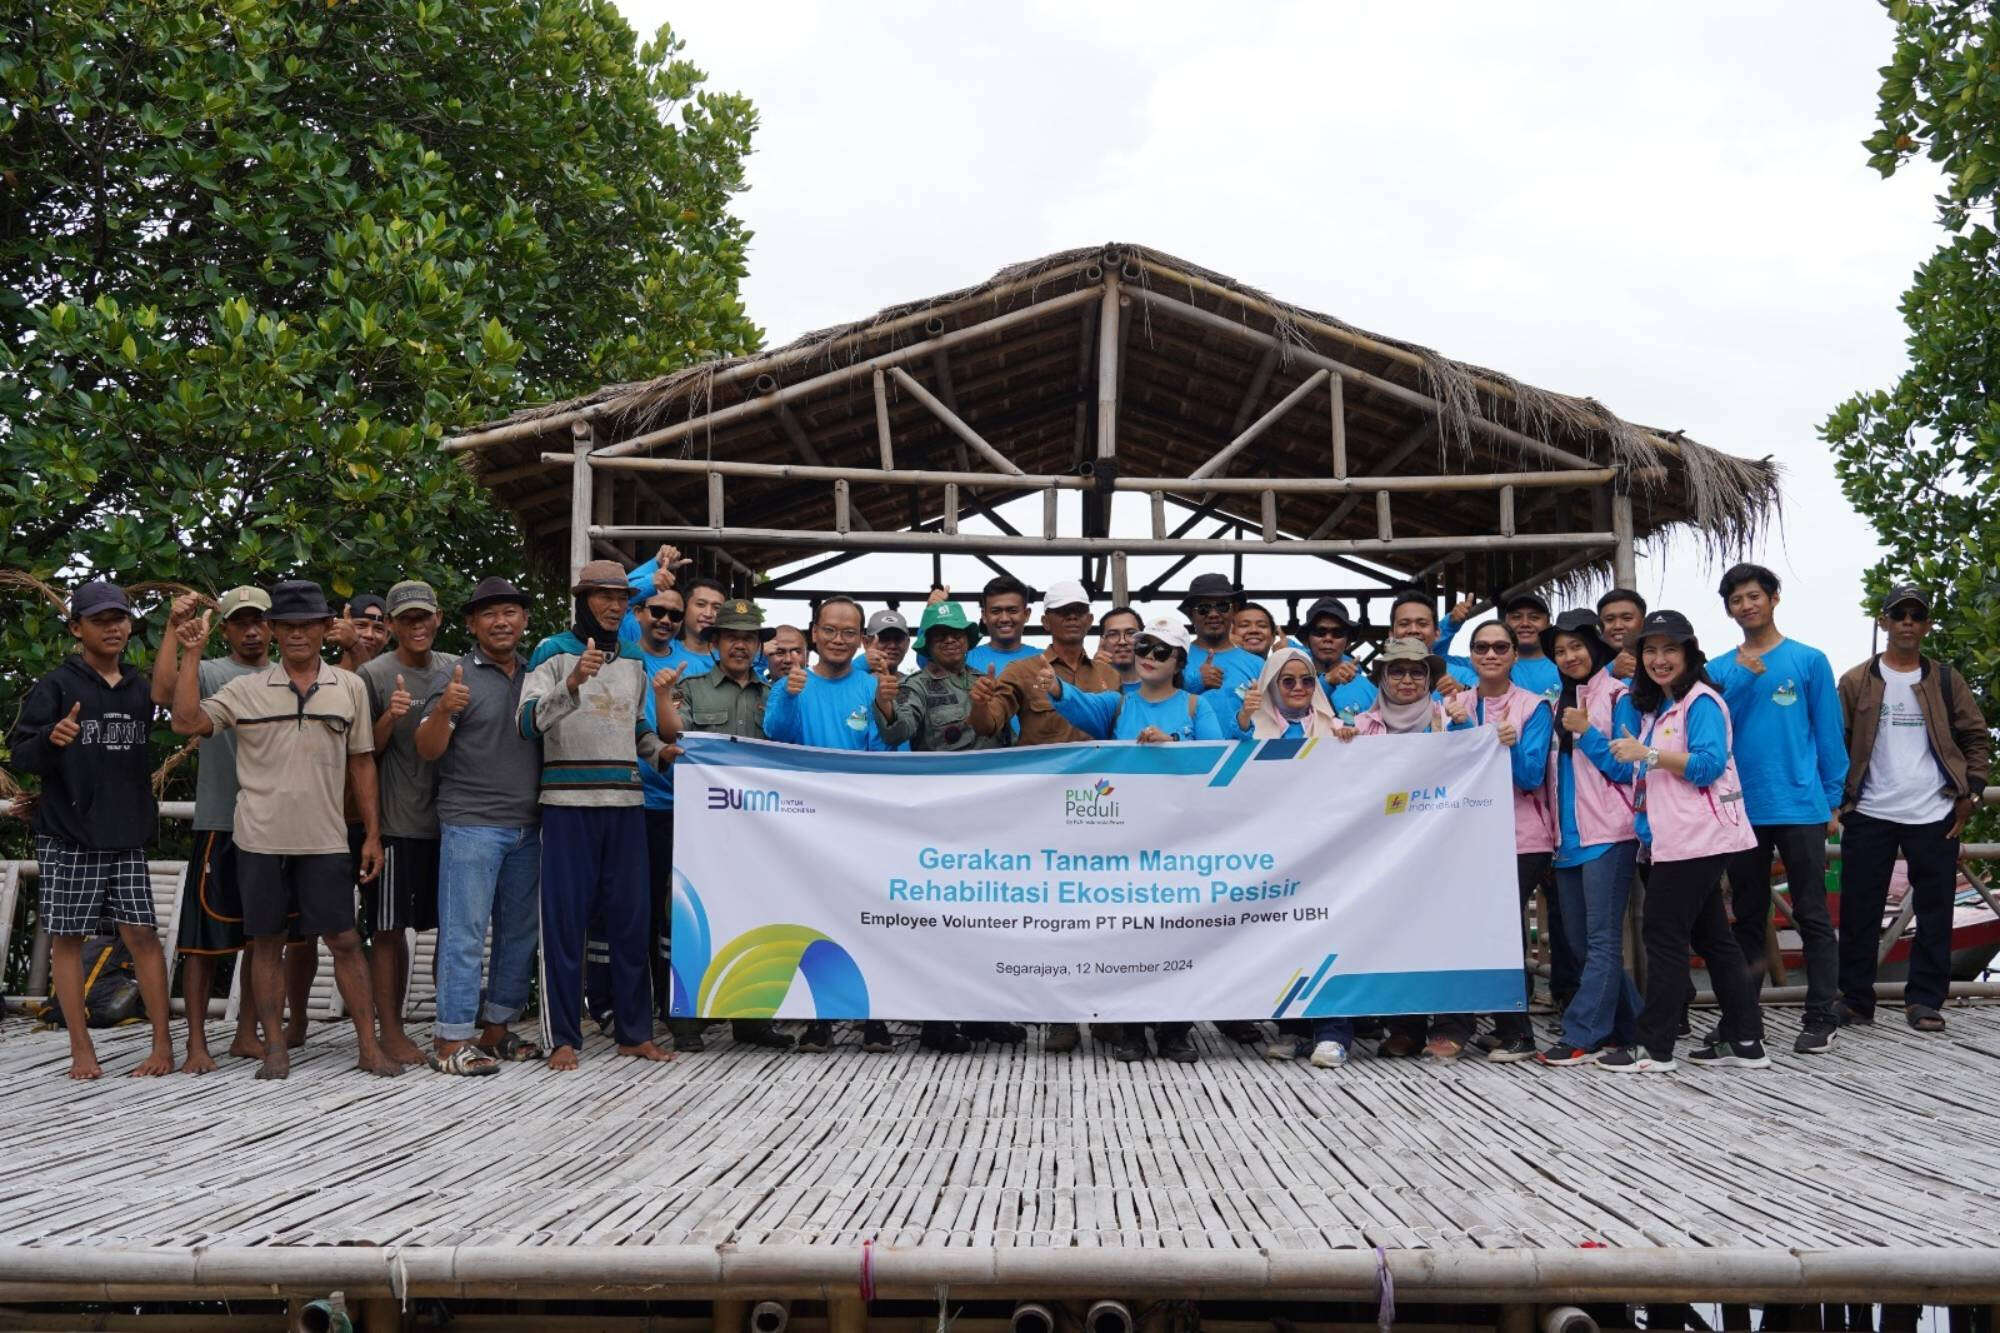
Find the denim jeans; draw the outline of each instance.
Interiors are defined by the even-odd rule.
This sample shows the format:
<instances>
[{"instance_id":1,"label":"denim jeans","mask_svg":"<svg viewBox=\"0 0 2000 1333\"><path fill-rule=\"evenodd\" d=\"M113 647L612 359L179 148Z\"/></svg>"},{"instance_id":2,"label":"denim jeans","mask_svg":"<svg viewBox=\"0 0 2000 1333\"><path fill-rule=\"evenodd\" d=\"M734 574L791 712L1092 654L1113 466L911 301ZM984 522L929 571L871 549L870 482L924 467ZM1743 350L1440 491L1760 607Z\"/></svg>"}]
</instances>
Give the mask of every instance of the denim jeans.
<instances>
[{"instance_id":1,"label":"denim jeans","mask_svg":"<svg viewBox=\"0 0 2000 1333\"><path fill-rule=\"evenodd\" d=\"M445 824L441 825L439 929L437 945L435 1038L448 1041L471 1040L483 1024L506 1024L516 1019L529 1001L540 922L539 892L541 841L539 827L500 827ZM483 998L481 984L482 955L489 926L492 933L491 963Z\"/></svg>"},{"instance_id":2,"label":"denim jeans","mask_svg":"<svg viewBox=\"0 0 2000 1333\"><path fill-rule=\"evenodd\" d=\"M1591 1051L1608 1038L1617 1046L1630 1046L1636 1039L1635 1022L1639 1006L1639 993L1624 966L1622 937L1638 847L1637 841L1623 841L1580 866L1556 868L1556 878L1564 919L1570 923L1569 941L1581 944L1580 957L1573 956L1579 978L1576 991L1563 1015L1564 1041Z\"/></svg>"}]
</instances>

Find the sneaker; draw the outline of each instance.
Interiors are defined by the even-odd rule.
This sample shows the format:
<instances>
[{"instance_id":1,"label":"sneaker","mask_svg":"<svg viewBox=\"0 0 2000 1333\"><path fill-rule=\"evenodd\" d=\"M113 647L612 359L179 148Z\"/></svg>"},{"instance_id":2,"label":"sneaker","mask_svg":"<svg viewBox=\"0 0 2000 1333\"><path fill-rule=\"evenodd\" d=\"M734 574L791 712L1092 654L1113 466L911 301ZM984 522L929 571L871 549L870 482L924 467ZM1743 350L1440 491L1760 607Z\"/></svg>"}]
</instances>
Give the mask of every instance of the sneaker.
<instances>
[{"instance_id":1,"label":"sneaker","mask_svg":"<svg viewBox=\"0 0 2000 1333\"><path fill-rule=\"evenodd\" d=\"M831 1030L830 1023L817 1021L808 1023L798 1038L795 1049L802 1053L825 1053L831 1045Z\"/></svg>"},{"instance_id":2,"label":"sneaker","mask_svg":"<svg viewBox=\"0 0 2000 1333\"><path fill-rule=\"evenodd\" d=\"M1670 1057L1664 1060L1657 1060L1636 1048L1620 1047L1604 1053L1596 1061L1596 1067L1618 1073L1660 1073L1673 1072L1678 1068L1675 1060Z\"/></svg>"},{"instance_id":3,"label":"sneaker","mask_svg":"<svg viewBox=\"0 0 2000 1333\"><path fill-rule=\"evenodd\" d=\"M794 1037L779 1031L769 1020L743 1020L732 1024L732 1035L738 1044L756 1048L780 1051L791 1051L797 1047Z\"/></svg>"},{"instance_id":4,"label":"sneaker","mask_svg":"<svg viewBox=\"0 0 2000 1333\"><path fill-rule=\"evenodd\" d=\"M864 1052L872 1054L883 1054L893 1051L894 1041L886 1022L879 1020L868 1020L863 1023L862 1048Z\"/></svg>"},{"instance_id":5,"label":"sneaker","mask_svg":"<svg viewBox=\"0 0 2000 1333\"><path fill-rule=\"evenodd\" d=\"M1345 1066L1349 1061L1349 1051L1347 1046L1337 1041L1327 1040L1314 1045L1310 1057L1310 1062L1314 1067L1331 1069Z\"/></svg>"},{"instance_id":6,"label":"sneaker","mask_svg":"<svg viewBox=\"0 0 2000 1333\"><path fill-rule=\"evenodd\" d=\"M678 1053L702 1053L705 1049L704 1037L698 1026L693 1031L679 1030L678 1023L672 1035L673 1050Z\"/></svg>"},{"instance_id":7,"label":"sneaker","mask_svg":"<svg viewBox=\"0 0 2000 1333\"><path fill-rule=\"evenodd\" d=\"M1537 1056L1538 1062L1546 1066L1565 1067L1597 1062L1602 1052L1586 1050L1571 1043L1558 1041Z\"/></svg>"},{"instance_id":8,"label":"sneaker","mask_svg":"<svg viewBox=\"0 0 2000 1333\"><path fill-rule=\"evenodd\" d=\"M1761 1041L1737 1042L1718 1041L1689 1052L1690 1063L1705 1066L1729 1066L1745 1068L1767 1068L1771 1062Z\"/></svg>"},{"instance_id":9,"label":"sneaker","mask_svg":"<svg viewBox=\"0 0 2000 1333\"><path fill-rule=\"evenodd\" d=\"M1160 1043L1158 1053L1161 1058L1183 1064L1196 1063L1200 1057L1189 1033L1182 1033Z\"/></svg>"},{"instance_id":10,"label":"sneaker","mask_svg":"<svg viewBox=\"0 0 2000 1333\"><path fill-rule=\"evenodd\" d=\"M1532 1038L1528 1036L1519 1036L1496 1044L1487 1054L1488 1062L1505 1063L1529 1060L1537 1056L1537 1049Z\"/></svg>"},{"instance_id":11,"label":"sneaker","mask_svg":"<svg viewBox=\"0 0 2000 1333\"><path fill-rule=\"evenodd\" d=\"M1288 1034L1280 1036L1266 1047L1264 1053L1267 1059L1278 1061L1289 1061L1308 1054L1312 1045L1309 1038Z\"/></svg>"},{"instance_id":12,"label":"sneaker","mask_svg":"<svg viewBox=\"0 0 2000 1333\"><path fill-rule=\"evenodd\" d=\"M1721 1043L1723 1039L1720 1026L1715 1026L1704 1033L1695 1045L1702 1047L1708 1047ZM1681 1035L1689 1035L1685 1033Z\"/></svg>"},{"instance_id":13,"label":"sneaker","mask_svg":"<svg viewBox=\"0 0 2000 1333\"><path fill-rule=\"evenodd\" d=\"M1395 1032L1383 1039L1378 1047L1378 1054L1386 1058L1407 1058L1417 1055L1420 1049L1418 1042L1413 1036L1403 1032Z\"/></svg>"},{"instance_id":14,"label":"sneaker","mask_svg":"<svg viewBox=\"0 0 2000 1333\"><path fill-rule=\"evenodd\" d=\"M968 1039L986 1041L1006 1045L1017 1045L1026 1041L1026 1030L1023 1025L1010 1022L977 1022L964 1024L961 1028Z\"/></svg>"},{"instance_id":15,"label":"sneaker","mask_svg":"<svg viewBox=\"0 0 2000 1333\"><path fill-rule=\"evenodd\" d=\"M1080 1041L1079 1025L1072 1023L1058 1023L1047 1025L1043 1041L1043 1050L1047 1053L1069 1053L1075 1051Z\"/></svg>"},{"instance_id":16,"label":"sneaker","mask_svg":"<svg viewBox=\"0 0 2000 1333\"><path fill-rule=\"evenodd\" d=\"M1862 1010L1843 999L1835 1002L1835 1016L1841 1026L1872 1026L1874 1022L1874 1009Z\"/></svg>"},{"instance_id":17,"label":"sneaker","mask_svg":"<svg viewBox=\"0 0 2000 1333\"><path fill-rule=\"evenodd\" d=\"M1424 1048L1424 1056L1435 1061L1446 1062L1455 1061L1464 1050L1464 1043L1448 1036L1436 1036L1429 1039Z\"/></svg>"},{"instance_id":18,"label":"sneaker","mask_svg":"<svg viewBox=\"0 0 2000 1333\"><path fill-rule=\"evenodd\" d=\"M1218 1031L1223 1037L1240 1045L1255 1046L1264 1039L1259 1023L1247 1020L1220 1021L1215 1024Z\"/></svg>"},{"instance_id":19,"label":"sneaker","mask_svg":"<svg viewBox=\"0 0 2000 1333\"><path fill-rule=\"evenodd\" d=\"M1143 1032L1143 1028L1138 1025L1133 1025L1139 1035L1123 1037L1113 1048L1112 1055L1115 1060L1126 1063L1142 1061L1150 1057Z\"/></svg>"},{"instance_id":20,"label":"sneaker","mask_svg":"<svg viewBox=\"0 0 2000 1333\"><path fill-rule=\"evenodd\" d=\"M1823 1025L1809 1025L1803 1029L1794 1042L1794 1053L1804 1055L1826 1053L1832 1046L1837 1034L1837 1028Z\"/></svg>"}]
</instances>

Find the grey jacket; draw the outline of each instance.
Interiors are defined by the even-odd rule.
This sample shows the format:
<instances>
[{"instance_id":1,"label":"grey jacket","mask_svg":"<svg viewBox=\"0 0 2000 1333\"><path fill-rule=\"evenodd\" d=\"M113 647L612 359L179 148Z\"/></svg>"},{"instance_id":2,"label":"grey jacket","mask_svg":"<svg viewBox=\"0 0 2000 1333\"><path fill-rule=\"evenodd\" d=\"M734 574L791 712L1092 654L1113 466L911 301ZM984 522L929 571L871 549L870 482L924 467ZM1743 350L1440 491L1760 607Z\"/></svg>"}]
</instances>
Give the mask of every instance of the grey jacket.
<instances>
[{"instance_id":1,"label":"grey jacket","mask_svg":"<svg viewBox=\"0 0 2000 1333\"><path fill-rule=\"evenodd\" d=\"M522 688L519 721L523 735L543 742L539 800L542 805L582 807L638 807L644 802L637 763L657 764L666 748L657 733L645 725L643 705L650 681L644 664L627 644L572 696L565 684L581 653L572 635L545 642L536 652L542 659L531 671Z\"/></svg>"}]
</instances>

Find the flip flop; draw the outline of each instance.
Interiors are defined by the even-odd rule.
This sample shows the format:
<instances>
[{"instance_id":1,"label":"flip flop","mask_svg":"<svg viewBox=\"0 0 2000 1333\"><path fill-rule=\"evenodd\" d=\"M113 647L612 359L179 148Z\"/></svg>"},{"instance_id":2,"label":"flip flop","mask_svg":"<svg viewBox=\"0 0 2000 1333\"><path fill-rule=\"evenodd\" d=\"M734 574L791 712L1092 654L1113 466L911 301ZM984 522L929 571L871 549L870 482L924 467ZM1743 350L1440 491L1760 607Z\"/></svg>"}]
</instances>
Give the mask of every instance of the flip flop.
<instances>
[{"instance_id":1,"label":"flip flop","mask_svg":"<svg viewBox=\"0 0 2000 1333\"><path fill-rule=\"evenodd\" d=\"M440 1057L434 1052L428 1053L428 1064L431 1069L442 1074L460 1076L485 1076L497 1074L499 1070L499 1061L470 1043L456 1049L448 1056Z\"/></svg>"},{"instance_id":2,"label":"flip flop","mask_svg":"<svg viewBox=\"0 0 2000 1333\"><path fill-rule=\"evenodd\" d=\"M478 1050L496 1062L526 1062L543 1060L545 1054L539 1045L509 1031L500 1041L491 1046L476 1046Z\"/></svg>"},{"instance_id":3,"label":"flip flop","mask_svg":"<svg viewBox=\"0 0 2000 1333\"><path fill-rule=\"evenodd\" d=\"M1936 1009L1921 1005L1913 1005L1906 1008L1906 1021L1911 1028L1919 1031L1934 1032L1946 1030L1946 1021Z\"/></svg>"}]
</instances>

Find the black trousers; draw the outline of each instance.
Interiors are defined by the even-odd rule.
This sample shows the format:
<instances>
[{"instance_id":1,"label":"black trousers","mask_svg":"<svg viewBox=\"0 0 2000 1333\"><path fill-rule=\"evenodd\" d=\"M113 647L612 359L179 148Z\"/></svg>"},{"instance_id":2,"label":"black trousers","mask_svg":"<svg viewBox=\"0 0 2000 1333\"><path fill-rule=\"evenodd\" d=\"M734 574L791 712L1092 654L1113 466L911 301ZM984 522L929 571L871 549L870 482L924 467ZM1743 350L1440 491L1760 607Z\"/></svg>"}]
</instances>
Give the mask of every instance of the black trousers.
<instances>
[{"instance_id":1,"label":"black trousers","mask_svg":"<svg viewBox=\"0 0 2000 1333\"><path fill-rule=\"evenodd\" d=\"M644 810L648 856L650 912L649 961L652 976L656 1010L662 1020L668 1019L671 1013L672 979L670 968L670 938L674 815L672 810L649 809Z\"/></svg>"},{"instance_id":2,"label":"black trousers","mask_svg":"<svg viewBox=\"0 0 2000 1333\"><path fill-rule=\"evenodd\" d=\"M1839 992L1839 946L1828 907L1826 889L1826 826L1821 824L1756 825L1757 846L1734 855L1727 864L1735 939L1754 982L1761 987L1766 971L1766 930L1772 904L1772 861L1774 852L1784 860L1794 919L1801 936L1807 979L1804 1019L1807 1026L1832 1026L1835 1022L1833 1004Z\"/></svg>"},{"instance_id":3,"label":"black trousers","mask_svg":"<svg viewBox=\"0 0 2000 1333\"><path fill-rule=\"evenodd\" d=\"M1654 1059L1671 1059L1690 972L1691 952L1698 951L1704 959L1723 1014L1719 1028L1722 1039L1734 1042L1762 1041L1763 1025L1756 990L1728 920L1720 884L1730 854L1720 854L1688 860L1652 863L1647 888L1642 926L1647 962L1645 995L1636 1026L1639 1042Z\"/></svg>"},{"instance_id":4,"label":"black trousers","mask_svg":"<svg viewBox=\"0 0 2000 1333\"><path fill-rule=\"evenodd\" d=\"M1895 860L1899 854L1907 861L1911 892L1915 898L1915 935L1910 954L1904 1004L1940 1008L1947 998L1950 972L1950 936L1957 876L1958 839L1949 836L1954 815L1930 824L1899 824L1850 811L1843 819L1842 912L1839 976L1840 993L1851 1008L1865 1015L1874 1012L1880 928Z\"/></svg>"}]
</instances>

